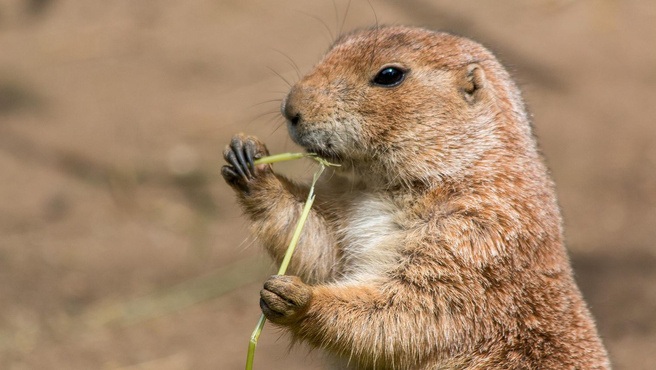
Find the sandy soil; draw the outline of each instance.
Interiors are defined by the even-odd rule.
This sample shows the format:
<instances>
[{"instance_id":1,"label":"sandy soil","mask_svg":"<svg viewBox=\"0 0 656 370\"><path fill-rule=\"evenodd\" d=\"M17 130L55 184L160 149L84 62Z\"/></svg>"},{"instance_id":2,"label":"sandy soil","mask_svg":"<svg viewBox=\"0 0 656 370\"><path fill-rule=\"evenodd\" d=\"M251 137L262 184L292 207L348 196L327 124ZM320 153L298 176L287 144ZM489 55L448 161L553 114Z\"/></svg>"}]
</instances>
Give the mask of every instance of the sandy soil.
<instances>
[{"instance_id":1,"label":"sandy soil","mask_svg":"<svg viewBox=\"0 0 656 370\"><path fill-rule=\"evenodd\" d=\"M565 218L568 244L578 279L617 369L650 369L656 361L656 53L656 8L651 0L428 1L372 0L374 12L366 0L354 0L347 12L346 0L296 1L122 0L99 2L64 0L0 0L0 329L0 369L242 369L247 341L258 316L258 290L269 271L269 261L252 245L232 195L219 176L222 148L234 132L244 131L264 137L273 153L294 150L277 111L289 81L298 79L289 59L307 72L339 32L376 23L409 24L451 31L479 40L495 50L522 85L542 147L556 181ZM257 350L256 369L321 369L321 359L302 348L287 352L287 339L267 326ZM309 175L313 169L308 163L282 167L295 178Z\"/></svg>"}]
</instances>

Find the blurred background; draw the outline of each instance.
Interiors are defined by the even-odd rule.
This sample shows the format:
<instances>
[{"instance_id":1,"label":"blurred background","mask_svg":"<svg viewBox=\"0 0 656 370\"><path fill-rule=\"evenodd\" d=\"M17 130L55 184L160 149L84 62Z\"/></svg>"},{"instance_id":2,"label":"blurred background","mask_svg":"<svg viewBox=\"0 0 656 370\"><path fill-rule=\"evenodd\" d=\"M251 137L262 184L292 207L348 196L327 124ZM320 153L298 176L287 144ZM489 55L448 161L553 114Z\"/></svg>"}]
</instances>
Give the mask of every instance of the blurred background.
<instances>
[{"instance_id":1,"label":"blurred background","mask_svg":"<svg viewBox=\"0 0 656 370\"><path fill-rule=\"evenodd\" d=\"M534 118L535 130L554 177L565 219L567 243L580 287L591 308L616 369L650 369L656 361L656 27L656 7L651 0L430 1L352 0L289 1L153 0L78 1L74 0L0 0L0 369L242 369L248 340L259 315L258 294L262 281L272 272L270 262L250 239L232 193L220 178L221 153L232 134L241 131L257 135L267 142L272 153L295 150L279 115L279 102L300 72L308 72L338 33L376 24L408 24L450 31L476 39L493 49L519 82ZM254 363L258 369L320 369L321 358L301 347L288 352L288 338L267 325L262 335ZM313 164L297 162L277 167L296 179L311 176Z\"/></svg>"}]
</instances>

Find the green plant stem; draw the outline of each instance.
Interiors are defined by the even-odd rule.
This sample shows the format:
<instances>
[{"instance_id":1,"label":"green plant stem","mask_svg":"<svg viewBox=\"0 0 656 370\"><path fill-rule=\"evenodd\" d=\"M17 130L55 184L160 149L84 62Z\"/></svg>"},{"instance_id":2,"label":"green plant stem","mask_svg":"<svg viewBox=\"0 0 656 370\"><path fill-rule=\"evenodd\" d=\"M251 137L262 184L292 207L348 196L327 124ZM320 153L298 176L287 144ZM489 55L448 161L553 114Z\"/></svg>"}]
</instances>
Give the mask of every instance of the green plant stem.
<instances>
[{"instance_id":1,"label":"green plant stem","mask_svg":"<svg viewBox=\"0 0 656 370\"><path fill-rule=\"evenodd\" d=\"M324 164L320 163L318 168L314 175L313 181L309 191L307 199L298 222L291 240L279 269L278 275L284 275L286 271L299 239L303 228L315 198L314 189L317 180L324 170L325 168Z\"/></svg>"},{"instance_id":2,"label":"green plant stem","mask_svg":"<svg viewBox=\"0 0 656 370\"><path fill-rule=\"evenodd\" d=\"M313 156L313 154L301 153L283 153L275 155L268 156L254 160L254 164L256 165L270 163L274 163L283 161L299 159L305 157L309 156Z\"/></svg>"},{"instance_id":3,"label":"green plant stem","mask_svg":"<svg viewBox=\"0 0 656 370\"><path fill-rule=\"evenodd\" d=\"M342 165L338 164L334 164L322 158L318 157L316 153L283 153L275 155L269 156L264 157L254 160L254 165L275 163L285 161L298 159L303 158L310 158L322 164L327 167L338 167Z\"/></svg>"},{"instance_id":4,"label":"green plant stem","mask_svg":"<svg viewBox=\"0 0 656 370\"><path fill-rule=\"evenodd\" d=\"M247 358L246 365L246 370L252 370L255 350L260 335L266 321L265 315L264 317L263 313L260 317L258 322L252 334L249 342Z\"/></svg>"},{"instance_id":5,"label":"green plant stem","mask_svg":"<svg viewBox=\"0 0 656 370\"><path fill-rule=\"evenodd\" d=\"M324 160L304 153L287 153L279 155L266 157L257 160L254 164L271 163L287 160L296 159L309 156L319 161L319 167L315 173L313 179L306 201L291 240L279 269L278 275L284 275L288 267L306 221L315 198L314 188L317 181L323 172L326 165L334 165ZM259 320L252 334L249 342L246 365L246 370L252 370L255 350L259 337L266 321L265 315L261 315Z\"/></svg>"}]
</instances>

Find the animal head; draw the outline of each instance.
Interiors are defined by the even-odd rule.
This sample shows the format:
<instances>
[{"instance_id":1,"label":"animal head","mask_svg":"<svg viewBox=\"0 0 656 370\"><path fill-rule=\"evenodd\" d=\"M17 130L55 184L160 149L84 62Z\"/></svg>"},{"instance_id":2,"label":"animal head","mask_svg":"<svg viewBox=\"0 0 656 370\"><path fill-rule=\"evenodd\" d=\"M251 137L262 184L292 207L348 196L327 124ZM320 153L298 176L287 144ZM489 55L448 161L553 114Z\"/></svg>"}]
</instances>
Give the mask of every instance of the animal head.
<instances>
[{"instance_id":1,"label":"animal head","mask_svg":"<svg viewBox=\"0 0 656 370\"><path fill-rule=\"evenodd\" d=\"M407 27L383 27L356 31L339 38L315 68L292 87L282 106L291 138L309 152L314 152L331 161L341 163L344 170L388 186L393 184L432 183L447 178L466 176L467 171L490 152L522 137L530 137L529 125L519 93L506 72L493 55L478 43L454 35Z\"/></svg>"}]
</instances>

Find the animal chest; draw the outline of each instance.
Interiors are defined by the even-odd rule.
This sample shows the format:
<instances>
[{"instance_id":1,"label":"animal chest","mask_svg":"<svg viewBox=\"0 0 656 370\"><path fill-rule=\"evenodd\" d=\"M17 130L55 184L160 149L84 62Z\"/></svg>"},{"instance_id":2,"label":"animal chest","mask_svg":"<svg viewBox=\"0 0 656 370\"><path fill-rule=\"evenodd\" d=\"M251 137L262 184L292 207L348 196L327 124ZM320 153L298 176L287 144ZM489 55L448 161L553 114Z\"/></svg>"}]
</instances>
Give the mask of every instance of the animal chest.
<instances>
[{"instance_id":1,"label":"animal chest","mask_svg":"<svg viewBox=\"0 0 656 370\"><path fill-rule=\"evenodd\" d=\"M364 195L353 200L348 208L344 217L340 222L338 233L342 255L340 263L342 275L348 279L360 280L379 277L394 264L398 257L398 252L401 246L405 230L401 227L402 215L402 210L390 199L369 195Z\"/></svg>"}]
</instances>

